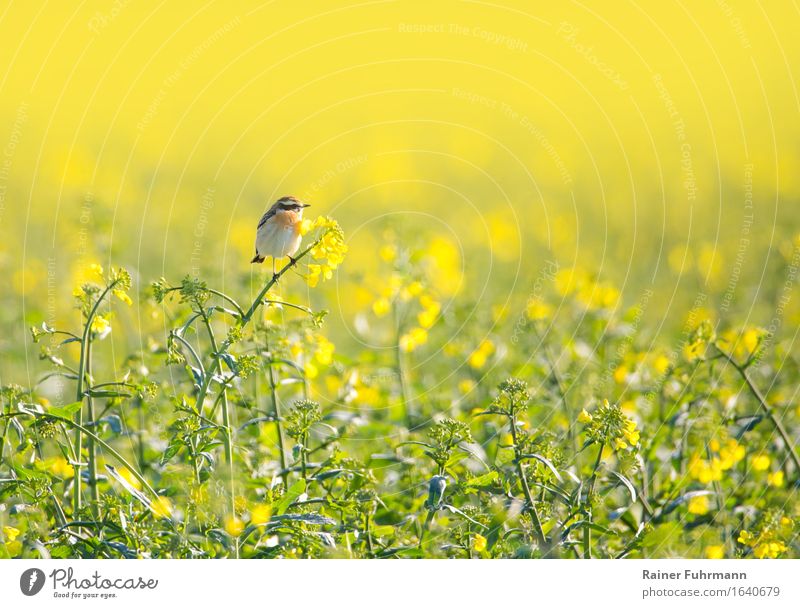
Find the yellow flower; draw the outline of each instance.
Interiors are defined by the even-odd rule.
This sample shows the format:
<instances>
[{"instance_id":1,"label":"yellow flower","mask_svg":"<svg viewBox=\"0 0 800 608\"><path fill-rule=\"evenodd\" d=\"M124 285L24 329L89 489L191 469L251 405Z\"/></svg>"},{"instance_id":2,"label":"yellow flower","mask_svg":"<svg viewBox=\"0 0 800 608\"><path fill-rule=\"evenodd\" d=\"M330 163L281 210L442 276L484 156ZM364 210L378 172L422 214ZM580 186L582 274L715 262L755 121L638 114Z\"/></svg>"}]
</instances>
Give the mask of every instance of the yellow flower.
<instances>
[{"instance_id":1,"label":"yellow flower","mask_svg":"<svg viewBox=\"0 0 800 608\"><path fill-rule=\"evenodd\" d=\"M543 320L549 317L552 313L552 309L549 305L538 300L531 300L526 307L526 314L529 319L534 321Z\"/></svg>"},{"instance_id":2,"label":"yellow flower","mask_svg":"<svg viewBox=\"0 0 800 608\"><path fill-rule=\"evenodd\" d=\"M702 357L705 351L706 343L702 340L696 340L695 342L685 345L683 349L683 353L686 360L690 363L694 362Z\"/></svg>"},{"instance_id":3,"label":"yellow flower","mask_svg":"<svg viewBox=\"0 0 800 608\"><path fill-rule=\"evenodd\" d=\"M421 327L428 329L433 325L441 311L441 307L440 303L434 300L429 296L422 294L419 299L420 304L424 309L417 314L417 319Z\"/></svg>"},{"instance_id":4,"label":"yellow flower","mask_svg":"<svg viewBox=\"0 0 800 608\"><path fill-rule=\"evenodd\" d=\"M747 356L755 354L761 342L762 336L762 330L752 328L745 331L742 337L742 343L746 351Z\"/></svg>"},{"instance_id":5,"label":"yellow flower","mask_svg":"<svg viewBox=\"0 0 800 608\"><path fill-rule=\"evenodd\" d=\"M319 217L314 223L313 228L321 228L325 230L324 234L313 248L311 252L312 257L319 260L326 259L326 267L331 271L335 269L344 260L344 256L348 249L344 241L343 234L337 222L329 218L323 217ZM325 276L326 279L331 277Z\"/></svg>"},{"instance_id":6,"label":"yellow flower","mask_svg":"<svg viewBox=\"0 0 800 608\"><path fill-rule=\"evenodd\" d=\"M408 294L412 297L416 297L420 295L423 291L423 286L421 282L417 281L414 281L408 285L407 290Z\"/></svg>"},{"instance_id":7,"label":"yellow flower","mask_svg":"<svg viewBox=\"0 0 800 608\"><path fill-rule=\"evenodd\" d=\"M581 302L589 309L593 310L613 307L617 302L619 298L619 292L613 287L606 283L595 283L589 282L582 287L578 292L576 297Z\"/></svg>"},{"instance_id":8,"label":"yellow flower","mask_svg":"<svg viewBox=\"0 0 800 608\"><path fill-rule=\"evenodd\" d=\"M128 305L132 305L132 301L128 294L124 290L118 289L114 289L112 294L120 300Z\"/></svg>"},{"instance_id":9,"label":"yellow flower","mask_svg":"<svg viewBox=\"0 0 800 608\"><path fill-rule=\"evenodd\" d=\"M159 517L168 518L171 516L172 510L172 504L168 497L163 496L159 496L151 501L150 506L151 511Z\"/></svg>"},{"instance_id":10,"label":"yellow flower","mask_svg":"<svg viewBox=\"0 0 800 608\"><path fill-rule=\"evenodd\" d=\"M723 559L725 554L724 546L720 545L710 545L705 548L705 555L706 559Z\"/></svg>"},{"instance_id":11,"label":"yellow flower","mask_svg":"<svg viewBox=\"0 0 800 608\"><path fill-rule=\"evenodd\" d=\"M303 352L303 345L299 342L295 342L290 345L289 351L292 357L296 360Z\"/></svg>"},{"instance_id":12,"label":"yellow flower","mask_svg":"<svg viewBox=\"0 0 800 608\"><path fill-rule=\"evenodd\" d=\"M470 379L463 379L458 384L459 393L466 394L472 391L476 387L476 383Z\"/></svg>"},{"instance_id":13,"label":"yellow flower","mask_svg":"<svg viewBox=\"0 0 800 608\"><path fill-rule=\"evenodd\" d=\"M722 469L720 459L714 458L710 461L703 460L698 455L694 455L690 459L688 466L688 472L691 477L705 484L715 481L721 480L722 476Z\"/></svg>"},{"instance_id":14,"label":"yellow flower","mask_svg":"<svg viewBox=\"0 0 800 608\"><path fill-rule=\"evenodd\" d=\"M768 469L770 465L770 457L767 455L761 454L752 457L751 462L751 467L756 471L764 471Z\"/></svg>"},{"instance_id":15,"label":"yellow flower","mask_svg":"<svg viewBox=\"0 0 800 608\"><path fill-rule=\"evenodd\" d=\"M401 351L405 352L409 352L413 351L416 347L416 345L413 341L410 335L404 333L399 339L399 347Z\"/></svg>"},{"instance_id":16,"label":"yellow flower","mask_svg":"<svg viewBox=\"0 0 800 608\"><path fill-rule=\"evenodd\" d=\"M727 470L733 467L737 463L743 459L745 455L745 449L736 439L730 438L722 448L715 448L719 451L720 457L720 466L722 470Z\"/></svg>"},{"instance_id":17,"label":"yellow flower","mask_svg":"<svg viewBox=\"0 0 800 608\"><path fill-rule=\"evenodd\" d=\"M581 410L581 411L577 418L580 423L586 424L592 421L593 417L585 408Z\"/></svg>"},{"instance_id":18,"label":"yellow flower","mask_svg":"<svg viewBox=\"0 0 800 608\"><path fill-rule=\"evenodd\" d=\"M614 372L613 377L616 383L620 384L624 383L626 379L628 374L628 370L626 366L622 365L616 368Z\"/></svg>"},{"instance_id":19,"label":"yellow flower","mask_svg":"<svg viewBox=\"0 0 800 608\"><path fill-rule=\"evenodd\" d=\"M3 533L5 537L7 542L11 542L16 540L20 533L19 529L9 526L3 526Z\"/></svg>"},{"instance_id":20,"label":"yellow flower","mask_svg":"<svg viewBox=\"0 0 800 608\"><path fill-rule=\"evenodd\" d=\"M8 555L13 558L19 556L22 552L23 546L21 542L16 540L4 543L5 547L8 552Z\"/></svg>"},{"instance_id":21,"label":"yellow flower","mask_svg":"<svg viewBox=\"0 0 800 608\"><path fill-rule=\"evenodd\" d=\"M250 522L255 525L261 525L265 524L270 520L271 514L271 507L267 505L257 505L251 510L250 515Z\"/></svg>"},{"instance_id":22,"label":"yellow flower","mask_svg":"<svg viewBox=\"0 0 800 608\"><path fill-rule=\"evenodd\" d=\"M93 317L92 322L90 328L93 333L97 334L101 337L107 335L111 328L110 323L106 318L98 314Z\"/></svg>"},{"instance_id":23,"label":"yellow flower","mask_svg":"<svg viewBox=\"0 0 800 608\"><path fill-rule=\"evenodd\" d=\"M335 345L324 337L322 335L317 337L318 342L317 349L314 356L321 365L331 365L333 358L333 354L335 350Z\"/></svg>"},{"instance_id":24,"label":"yellow flower","mask_svg":"<svg viewBox=\"0 0 800 608\"><path fill-rule=\"evenodd\" d=\"M753 548L753 553L758 559L769 558L775 559L788 549L783 542L777 541L767 542L760 543Z\"/></svg>"},{"instance_id":25,"label":"yellow flower","mask_svg":"<svg viewBox=\"0 0 800 608\"><path fill-rule=\"evenodd\" d=\"M493 342L485 338L471 354L468 359L469 365L475 369L479 369L485 366L489 356L494 353L495 348Z\"/></svg>"},{"instance_id":26,"label":"yellow flower","mask_svg":"<svg viewBox=\"0 0 800 608\"><path fill-rule=\"evenodd\" d=\"M373 313L378 317L382 317L389 313L391 309L391 305L388 299L382 297L375 300L372 306Z\"/></svg>"},{"instance_id":27,"label":"yellow flower","mask_svg":"<svg viewBox=\"0 0 800 608\"><path fill-rule=\"evenodd\" d=\"M328 281L332 276L332 269L330 266L323 264L308 264L308 274L303 277L310 288L313 288L317 286L321 278Z\"/></svg>"},{"instance_id":28,"label":"yellow flower","mask_svg":"<svg viewBox=\"0 0 800 608\"><path fill-rule=\"evenodd\" d=\"M636 422L628 418L625 422L625 427L623 433L627 442L634 446L638 444L640 438L640 434L636 427L637 427Z\"/></svg>"},{"instance_id":29,"label":"yellow flower","mask_svg":"<svg viewBox=\"0 0 800 608\"><path fill-rule=\"evenodd\" d=\"M453 295L460 289L463 277L461 260L459 247L448 239L440 236L431 239L429 251L432 263L428 269L430 284L436 285L439 292L448 295Z\"/></svg>"},{"instance_id":30,"label":"yellow flower","mask_svg":"<svg viewBox=\"0 0 800 608\"><path fill-rule=\"evenodd\" d=\"M410 352L427 342L428 336L427 331L424 329L419 327L415 327L400 337L399 344L400 349L405 352Z\"/></svg>"},{"instance_id":31,"label":"yellow flower","mask_svg":"<svg viewBox=\"0 0 800 608\"><path fill-rule=\"evenodd\" d=\"M670 359L664 355L660 353L656 358L653 363L653 367L657 374L662 375L666 374L669 369L671 365Z\"/></svg>"},{"instance_id":32,"label":"yellow flower","mask_svg":"<svg viewBox=\"0 0 800 608\"><path fill-rule=\"evenodd\" d=\"M473 550L477 552L482 552L486 550L487 544L487 539L479 534L475 534L472 545Z\"/></svg>"},{"instance_id":33,"label":"yellow flower","mask_svg":"<svg viewBox=\"0 0 800 608\"><path fill-rule=\"evenodd\" d=\"M97 279L103 280L103 270L102 266L96 263L92 263L88 265L86 273L87 275Z\"/></svg>"},{"instance_id":34,"label":"yellow flower","mask_svg":"<svg viewBox=\"0 0 800 608\"><path fill-rule=\"evenodd\" d=\"M738 538L738 542L747 546L751 546L755 540L754 536L747 530L742 530Z\"/></svg>"},{"instance_id":35,"label":"yellow flower","mask_svg":"<svg viewBox=\"0 0 800 608\"><path fill-rule=\"evenodd\" d=\"M309 361L305 363L304 368L305 376L309 379L314 379L319 375L319 371L316 365L313 362Z\"/></svg>"},{"instance_id":36,"label":"yellow flower","mask_svg":"<svg viewBox=\"0 0 800 608\"><path fill-rule=\"evenodd\" d=\"M614 440L614 448L617 450L623 450L627 448L628 446L625 441L619 438L618 438Z\"/></svg>"},{"instance_id":37,"label":"yellow flower","mask_svg":"<svg viewBox=\"0 0 800 608\"><path fill-rule=\"evenodd\" d=\"M301 222L299 229L300 236L305 236L312 229L314 225L312 221L308 218L304 218Z\"/></svg>"},{"instance_id":38,"label":"yellow flower","mask_svg":"<svg viewBox=\"0 0 800 608\"><path fill-rule=\"evenodd\" d=\"M424 328L429 328L435 323L438 313L436 311L429 309L419 312L417 316L417 320L420 326Z\"/></svg>"},{"instance_id":39,"label":"yellow flower","mask_svg":"<svg viewBox=\"0 0 800 608\"><path fill-rule=\"evenodd\" d=\"M428 334L426 330L420 327L416 327L410 330L410 335L414 342L418 345L422 345L427 343L428 338Z\"/></svg>"},{"instance_id":40,"label":"yellow flower","mask_svg":"<svg viewBox=\"0 0 800 608\"><path fill-rule=\"evenodd\" d=\"M237 517L233 516L227 516L224 521L224 529L230 536L235 537L240 535L243 531L245 527L244 522Z\"/></svg>"},{"instance_id":41,"label":"yellow flower","mask_svg":"<svg viewBox=\"0 0 800 608\"><path fill-rule=\"evenodd\" d=\"M687 506L688 512L697 515L703 515L708 513L710 507L709 500L707 495L701 495L699 496L694 496L689 499Z\"/></svg>"},{"instance_id":42,"label":"yellow flower","mask_svg":"<svg viewBox=\"0 0 800 608\"><path fill-rule=\"evenodd\" d=\"M394 261L397 256L397 249L392 245L383 245L379 250L379 255L383 261L388 263Z\"/></svg>"},{"instance_id":43,"label":"yellow flower","mask_svg":"<svg viewBox=\"0 0 800 608\"><path fill-rule=\"evenodd\" d=\"M772 472L768 474L767 479L768 484L775 487L782 487L784 484L784 472L781 470L777 470L779 471Z\"/></svg>"},{"instance_id":44,"label":"yellow flower","mask_svg":"<svg viewBox=\"0 0 800 608\"><path fill-rule=\"evenodd\" d=\"M67 479L74 477L74 468L64 457L56 457L46 461L47 470L58 478Z\"/></svg>"}]
</instances>

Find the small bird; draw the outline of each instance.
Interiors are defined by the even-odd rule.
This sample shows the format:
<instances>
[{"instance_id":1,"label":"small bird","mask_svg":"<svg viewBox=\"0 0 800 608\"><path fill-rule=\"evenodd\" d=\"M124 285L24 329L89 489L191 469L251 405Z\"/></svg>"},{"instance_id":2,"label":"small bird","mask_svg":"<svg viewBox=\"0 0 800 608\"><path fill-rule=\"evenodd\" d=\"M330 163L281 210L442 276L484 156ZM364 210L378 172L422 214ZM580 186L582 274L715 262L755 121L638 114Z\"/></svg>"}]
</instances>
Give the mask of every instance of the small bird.
<instances>
[{"instance_id":1,"label":"small bird","mask_svg":"<svg viewBox=\"0 0 800 608\"><path fill-rule=\"evenodd\" d=\"M299 249L302 237L300 230L304 208L311 206L301 202L293 196L287 196L281 198L270 207L260 220L257 227L255 246L256 254L250 263L262 263L266 256L271 256L273 261L273 275L276 274L275 264L276 259L287 256L293 261L292 257Z\"/></svg>"}]
</instances>

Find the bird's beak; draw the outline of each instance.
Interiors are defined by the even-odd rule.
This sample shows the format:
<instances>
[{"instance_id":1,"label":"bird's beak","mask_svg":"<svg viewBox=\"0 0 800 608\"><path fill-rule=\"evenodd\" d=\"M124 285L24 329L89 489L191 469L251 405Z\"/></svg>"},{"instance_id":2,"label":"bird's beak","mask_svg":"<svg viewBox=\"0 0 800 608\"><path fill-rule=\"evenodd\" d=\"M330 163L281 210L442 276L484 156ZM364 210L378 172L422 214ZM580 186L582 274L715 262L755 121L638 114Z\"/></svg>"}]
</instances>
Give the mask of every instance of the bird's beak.
<instances>
[{"instance_id":1,"label":"bird's beak","mask_svg":"<svg viewBox=\"0 0 800 608\"><path fill-rule=\"evenodd\" d=\"M306 208L312 206L309 204L301 204L301 207Z\"/></svg>"}]
</instances>

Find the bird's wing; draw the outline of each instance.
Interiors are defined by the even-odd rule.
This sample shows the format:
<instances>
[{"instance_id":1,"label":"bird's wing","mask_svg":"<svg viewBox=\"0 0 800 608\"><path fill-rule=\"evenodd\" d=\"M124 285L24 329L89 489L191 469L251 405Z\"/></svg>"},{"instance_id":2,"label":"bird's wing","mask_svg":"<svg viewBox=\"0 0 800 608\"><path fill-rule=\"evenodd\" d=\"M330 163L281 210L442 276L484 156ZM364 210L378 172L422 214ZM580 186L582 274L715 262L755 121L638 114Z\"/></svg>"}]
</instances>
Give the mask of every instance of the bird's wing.
<instances>
[{"instance_id":1,"label":"bird's wing","mask_svg":"<svg viewBox=\"0 0 800 608\"><path fill-rule=\"evenodd\" d=\"M272 208L266 212L262 217L259 222L257 228L261 228L263 224L276 214L276 208Z\"/></svg>"}]
</instances>

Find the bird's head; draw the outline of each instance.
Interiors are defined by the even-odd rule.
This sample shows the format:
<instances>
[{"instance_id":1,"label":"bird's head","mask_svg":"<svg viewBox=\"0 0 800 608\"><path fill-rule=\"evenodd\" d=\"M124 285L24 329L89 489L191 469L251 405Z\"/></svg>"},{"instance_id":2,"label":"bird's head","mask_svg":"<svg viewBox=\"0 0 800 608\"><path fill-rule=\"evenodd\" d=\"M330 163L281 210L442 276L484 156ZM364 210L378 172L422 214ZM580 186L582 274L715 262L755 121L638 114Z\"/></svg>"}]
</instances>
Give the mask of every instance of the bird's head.
<instances>
[{"instance_id":1,"label":"bird's head","mask_svg":"<svg viewBox=\"0 0 800 608\"><path fill-rule=\"evenodd\" d=\"M302 216L304 208L308 207L311 205L303 203L298 199L292 196L287 196L279 199L272 207L277 211L294 211L298 216Z\"/></svg>"}]
</instances>

